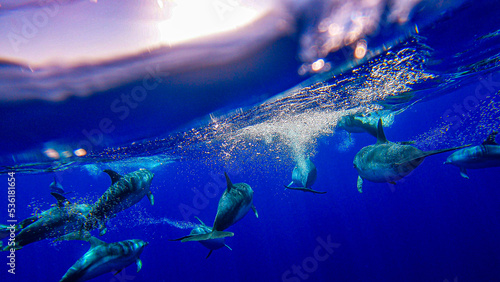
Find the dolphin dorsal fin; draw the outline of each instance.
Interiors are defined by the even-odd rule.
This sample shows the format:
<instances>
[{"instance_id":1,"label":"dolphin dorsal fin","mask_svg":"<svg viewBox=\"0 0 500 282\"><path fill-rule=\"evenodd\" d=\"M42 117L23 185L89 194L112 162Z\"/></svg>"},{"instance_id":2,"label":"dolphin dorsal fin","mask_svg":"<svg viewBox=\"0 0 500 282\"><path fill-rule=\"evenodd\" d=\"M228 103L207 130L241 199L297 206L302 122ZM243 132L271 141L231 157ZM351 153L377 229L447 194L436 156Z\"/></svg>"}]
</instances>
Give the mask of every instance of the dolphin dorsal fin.
<instances>
[{"instance_id":1,"label":"dolphin dorsal fin","mask_svg":"<svg viewBox=\"0 0 500 282\"><path fill-rule=\"evenodd\" d=\"M383 128L382 119L379 119L377 129L377 143L375 144L379 144L388 143L388 141L385 135Z\"/></svg>"},{"instance_id":2,"label":"dolphin dorsal fin","mask_svg":"<svg viewBox=\"0 0 500 282\"><path fill-rule=\"evenodd\" d=\"M227 190L229 193L230 189L234 186L233 185L229 177L225 171L225 174L224 172L227 184Z\"/></svg>"},{"instance_id":3,"label":"dolphin dorsal fin","mask_svg":"<svg viewBox=\"0 0 500 282\"><path fill-rule=\"evenodd\" d=\"M109 169L107 169L103 171L108 174L110 176L112 183L112 185L116 183L116 182L123 176L114 171Z\"/></svg>"},{"instance_id":4,"label":"dolphin dorsal fin","mask_svg":"<svg viewBox=\"0 0 500 282\"><path fill-rule=\"evenodd\" d=\"M91 248L94 248L103 244L107 244L105 242L97 238L92 236L89 240L88 240L91 245Z\"/></svg>"},{"instance_id":5,"label":"dolphin dorsal fin","mask_svg":"<svg viewBox=\"0 0 500 282\"><path fill-rule=\"evenodd\" d=\"M482 144L483 145L498 145L495 140L496 136L498 133L497 131L493 131L486 139Z\"/></svg>"}]
</instances>

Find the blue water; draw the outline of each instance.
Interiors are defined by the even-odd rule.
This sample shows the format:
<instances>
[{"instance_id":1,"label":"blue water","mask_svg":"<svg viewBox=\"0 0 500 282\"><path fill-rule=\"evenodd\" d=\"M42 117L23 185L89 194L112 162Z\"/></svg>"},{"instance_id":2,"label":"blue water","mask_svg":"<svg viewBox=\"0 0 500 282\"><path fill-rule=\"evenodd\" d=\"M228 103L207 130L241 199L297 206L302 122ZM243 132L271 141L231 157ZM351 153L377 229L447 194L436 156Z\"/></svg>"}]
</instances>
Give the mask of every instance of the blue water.
<instances>
[{"instance_id":1,"label":"blue water","mask_svg":"<svg viewBox=\"0 0 500 282\"><path fill-rule=\"evenodd\" d=\"M356 189L357 172L352 163L355 155L362 147L376 143L375 138L365 133L349 134L336 126L340 117L353 113L369 113L384 120L386 137L391 141L412 141L421 150L432 150L467 144L479 145L491 131L500 129L500 4L494 1L464 1L435 13L422 14L428 4L414 6L410 28L380 25L378 31L367 38L372 51L363 60L353 60L349 46L327 56L324 61L335 63L331 70L322 73L300 75L297 70L307 64L300 39L319 15L302 14L297 20L299 26L291 35L278 38L257 52L228 64L215 64L168 75L137 106L115 111L109 106L143 82L136 78L122 81L109 89L59 100L51 96L66 85L51 82L89 75L88 68L80 66L66 74L49 76L50 82L31 92L21 87L19 93L39 94L38 98L14 99L5 92L0 106L0 183L7 187L7 172L16 172L16 218L20 220L47 209L56 202L49 193L49 185L56 177L74 202L93 204L112 183L103 169L113 169L123 175L144 167L155 173L151 186L155 199L154 207L145 199L108 221L108 232L100 238L95 230L92 234L107 242L140 239L150 242L141 255L142 270L137 273L134 263L116 275L107 273L91 281L464 281L500 281L500 193L498 182L499 167L469 170L470 179L461 178L458 167L442 164L451 152L429 157L409 175L395 184L364 182L362 195ZM8 274L6 252L1 253L0 281L57 281L89 249L89 244L81 241L54 242L45 240L25 246L16 252L16 275ZM218 202L225 188L224 172L228 173L233 183L246 182L254 191L254 202L259 214L258 220L251 212L227 230L236 234L226 240L228 248L216 249L207 260L208 249L196 242L173 242L168 240L188 235L197 222L196 215L210 226L215 218ZM309 155L319 171L313 189L328 192L322 195L283 189L290 181L295 161ZM157 60L165 50L161 48L155 53L105 63L97 68L103 71ZM0 204L0 224L7 221L7 192L5 188ZM0 63L0 73L9 73L20 65L4 58ZM18 80L0 79L0 84L8 89L19 87ZM80 157L74 155L78 148L85 148L86 154ZM105 119L115 128L106 133L110 125L101 125Z\"/></svg>"}]
</instances>

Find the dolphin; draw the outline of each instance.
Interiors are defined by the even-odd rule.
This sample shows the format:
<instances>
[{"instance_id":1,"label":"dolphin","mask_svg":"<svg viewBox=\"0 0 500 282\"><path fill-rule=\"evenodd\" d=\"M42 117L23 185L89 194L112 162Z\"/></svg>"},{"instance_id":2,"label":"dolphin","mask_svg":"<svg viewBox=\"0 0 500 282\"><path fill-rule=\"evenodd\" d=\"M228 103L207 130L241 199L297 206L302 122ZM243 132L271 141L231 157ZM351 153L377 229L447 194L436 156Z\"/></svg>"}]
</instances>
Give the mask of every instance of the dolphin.
<instances>
[{"instance_id":1,"label":"dolphin","mask_svg":"<svg viewBox=\"0 0 500 282\"><path fill-rule=\"evenodd\" d=\"M370 123L369 119L358 115L346 115L341 118L336 126L348 132L349 134L354 133L368 133L373 136L377 138L377 128L374 124Z\"/></svg>"},{"instance_id":2,"label":"dolphin","mask_svg":"<svg viewBox=\"0 0 500 282\"><path fill-rule=\"evenodd\" d=\"M318 194L325 194L326 192L317 191L310 188L316 180L317 176L317 170L314 164L313 164L308 157L305 161L297 163L293 170L292 175L292 182L287 186L283 186L287 189L298 190L306 192L310 192Z\"/></svg>"},{"instance_id":3,"label":"dolphin","mask_svg":"<svg viewBox=\"0 0 500 282\"><path fill-rule=\"evenodd\" d=\"M56 178L54 176L54 180L50 185L50 194L56 198L59 206L62 206L67 199L62 195L73 193L74 191L69 192L65 192L61 184L57 182Z\"/></svg>"},{"instance_id":4,"label":"dolphin","mask_svg":"<svg viewBox=\"0 0 500 282\"><path fill-rule=\"evenodd\" d=\"M225 239L223 238L217 238L215 239L211 239L199 241L201 244L210 250L207 256L205 257L207 258L212 254L213 250L216 250L221 248L226 247L230 250L232 250L229 246L225 244ZM197 216L196 219L201 223L191 231L190 234L191 235L207 234L212 232L212 228L208 226L206 226Z\"/></svg>"},{"instance_id":5,"label":"dolphin","mask_svg":"<svg viewBox=\"0 0 500 282\"><path fill-rule=\"evenodd\" d=\"M240 220L247 214L251 208L254 212L256 217L258 218L258 214L253 202L253 190L247 183L239 183L233 184L226 173L225 174L227 188L224 192L219 202L216 217L211 232L203 234L191 235L186 236L176 239L170 241L179 241L183 242L192 241L200 241L234 236L234 233L223 231Z\"/></svg>"},{"instance_id":6,"label":"dolphin","mask_svg":"<svg viewBox=\"0 0 500 282\"><path fill-rule=\"evenodd\" d=\"M67 281L76 282L89 280L108 272L117 271L115 275L119 273L122 269L135 262L137 265L137 273L142 269L142 262L139 258L148 242L138 239L127 240L118 242L108 243L102 241L94 237L90 237L90 239L82 238L79 240L84 240L90 242L91 246L87 252L71 266L59 282Z\"/></svg>"},{"instance_id":7,"label":"dolphin","mask_svg":"<svg viewBox=\"0 0 500 282\"><path fill-rule=\"evenodd\" d=\"M16 231L20 230L16 237L14 249L19 249L31 243L50 238L57 238L62 236L79 230L85 221L87 216L91 209L90 205L84 204L70 203L67 199L63 206L57 205L43 212L36 216L29 217L16 226ZM7 245L5 251L10 247Z\"/></svg>"},{"instance_id":8,"label":"dolphin","mask_svg":"<svg viewBox=\"0 0 500 282\"><path fill-rule=\"evenodd\" d=\"M424 152L412 146L395 143L388 141L385 136L381 119L379 119L378 125L377 144L367 146L361 149L355 156L353 163L358 172L357 188L361 194L362 188L363 180L367 180L380 183L388 182L393 184L407 175L423 162L424 159L429 156L467 147L468 145L445 149Z\"/></svg>"},{"instance_id":9,"label":"dolphin","mask_svg":"<svg viewBox=\"0 0 500 282\"><path fill-rule=\"evenodd\" d=\"M495 140L495 138L498 133L497 131L493 131L481 145L463 149L455 152L448 157L444 164L451 164L456 166L460 168L460 175L465 178L469 179L466 169L476 169L492 167L496 167L500 166L500 146Z\"/></svg>"},{"instance_id":10,"label":"dolphin","mask_svg":"<svg viewBox=\"0 0 500 282\"><path fill-rule=\"evenodd\" d=\"M150 190L150 185L154 174L146 169L140 169L138 170L123 176L112 170L104 170L110 177L113 183L100 198L94 203L87 219L83 226L83 230L89 231L99 227L101 237L107 232L106 223L108 219L114 217L118 213L129 208L141 200L146 194L152 206L154 203L154 197Z\"/></svg>"}]
</instances>

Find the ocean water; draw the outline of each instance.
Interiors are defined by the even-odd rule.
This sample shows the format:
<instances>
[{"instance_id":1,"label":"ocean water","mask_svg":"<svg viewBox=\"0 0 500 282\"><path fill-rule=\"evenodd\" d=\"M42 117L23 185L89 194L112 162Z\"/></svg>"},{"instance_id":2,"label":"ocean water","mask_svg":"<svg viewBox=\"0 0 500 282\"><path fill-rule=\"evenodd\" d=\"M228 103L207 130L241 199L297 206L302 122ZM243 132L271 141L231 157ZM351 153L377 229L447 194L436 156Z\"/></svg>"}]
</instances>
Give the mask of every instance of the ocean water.
<instances>
[{"instance_id":1,"label":"ocean water","mask_svg":"<svg viewBox=\"0 0 500 282\"><path fill-rule=\"evenodd\" d=\"M93 204L111 184L106 168L124 175L144 167L155 174L150 187L156 201L152 206L146 198L109 220L107 233L101 237L95 229L91 234L108 243L137 238L149 242L140 256L143 265L140 272L133 263L117 274L106 273L91 281L500 281L500 194L497 167L468 170L469 179L461 178L458 167L443 164L451 152L430 156L410 174L394 184L364 181L362 194L356 188L358 173L352 162L359 149L375 143L377 138L366 133L348 133L338 125L343 116L364 115L372 122L382 119L388 141L412 141L414 146L425 151L469 144L480 145L492 131L500 129L500 3L496 1L211 1L209 6L186 6L180 1L124 1L119 6L113 1L26 1L0 1L0 182L4 188L0 202L0 223L8 223L9 183L13 173L15 180L15 220L19 221L48 209L55 203L48 186L55 178L65 189L71 202ZM15 274L9 273L9 252L0 252L0 281L59 281L70 267L90 248L88 242L46 239L28 245L15 252ZM232 250L223 247L206 258L209 250L199 243L169 241L189 234L199 223L195 216L212 226L219 200L226 188L225 171L234 183L247 182L254 191L253 202L260 216L256 218L251 210L245 217L226 230L235 234L224 241ZM311 188L328 193L318 194L284 189L291 182L294 165L309 156L317 168L317 179ZM212 12L222 24L249 18L225 30L214 25L215 33L205 36L189 31L193 22L200 33ZM161 22L157 31L145 32L156 20ZM183 21L186 11L200 20Z\"/></svg>"}]
</instances>

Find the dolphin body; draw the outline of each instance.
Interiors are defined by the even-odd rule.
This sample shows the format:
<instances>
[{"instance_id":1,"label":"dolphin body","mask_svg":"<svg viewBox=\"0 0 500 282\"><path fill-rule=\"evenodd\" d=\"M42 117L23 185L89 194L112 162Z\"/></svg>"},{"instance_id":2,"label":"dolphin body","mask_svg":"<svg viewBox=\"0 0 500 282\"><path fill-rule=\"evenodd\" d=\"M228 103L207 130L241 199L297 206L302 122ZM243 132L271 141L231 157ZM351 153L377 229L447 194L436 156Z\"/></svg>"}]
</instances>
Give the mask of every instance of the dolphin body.
<instances>
[{"instance_id":1,"label":"dolphin body","mask_svg":"<svg viewBox=\"0 0 500 282\"><path fill-rule=\"evenodd\" d=\"M361 149L355 156L353 163L358 172L357 188L361 194L362 188L363 180L367 180L380 183L387 182L393 184L407 175L423 162L426 157L433 155L463 148L471 145L462 146L451 148L424 152L412 146L394 143L387 140L384 133L381 119L379 119L378 125L377 144L367 146Z\"/></svg>"},{"instance_id":2,"label":"dolphin body","mask_svg":"<svg viewBox=\"0 0 500 282\"><path fill-rule=\"evenodd\" d=\"M455 152L448 157L445 164L451 164L456 166L460 168L460 175L466 179L470 178L468 177L466 169L476 169L492 167L496 167L500 166L500 146L495 140L495 138L498 133L499 132L493 131L488 137L481 145L463 149Z\"/></svg>"},{"instance_id":3,"label":"dolphin body","mask_svg":"<svg viewBox=\"0 0 500 282\"><path fill-rule=\"evenodd\" d=\"M142 267L142 262L139 257L143 251L144 247L149 243L139 239L127 240L118 242L108 243L102 241L92 236L90 239L79 239L82 240L89 241L91 245L90 249L79 259L68 270L59 282L67 281L76 282L89 280L108 272L117 271L117 275L122 269L135 262L137 265L137 272L139 272Z\"/></svg>"},{"instance_id":4,"label":"dolphin body","mask_svg":"<svg viewBox=\"0 0 500 282\"><path fill-rule=\"evenodd\" d=\"M368 119L362 117L357 115L348 115L342 117L337 125L339 128L343 129L349 133L368 133L373 136L377 138L377 128L374 124L370 123Z\"/></svg>"},{"instance_id":5,"label":"dolphin body","mask_svg":"<svg viewBox=\"0 0 500 282\"><path fill-rule=\"evenodd\" d=\"M199 241L201 244L210 250L207 256L205 257L207 258L212 254L213 250L216 250L221 248L226 247L230 250L232 250L229 246L225 244L225 239L223 238L217 238L215 239L211 239ZM212 232L212 228L208 226L207 226L197 217L196 217L200 223L201 225L198 226L193 229L190 233L190 235L192 235L207 234Z\"/></svg>"},{"instance_id":6,"label":"dolphin body","mask_svg":"<svg viewBox=\"0 0 500 282\"><path fill-rule=\"evenodd\" d=\"M226 173L225 174L227 188L224 192L219 202L216 217L211 232L203 234L185 236L177 239L173 239L172 241L179 241L183 242L192 241L200 241L234 236L234 233L223 231L243 218L251 208L258 219L258 214L253 202L253 190L247 183L241 183L233 184Z\"/></svg>"},{"instance_id":7,"label":"dolphin body","mask_svg":"<svg viewBox=\"0 0 500 282\"><path fill-rule=\"evenodd\" d=\"M50 185L50 194L55 197L58 201L58 203L67 201L66 200L66 196L65 198L63 195L72 193L74 191L70 192L65 192L61 184L57 182L56 178L54 176L54 180Z\"/></svg>"},{"instance_id":8,"label":"dolphin body","mask_svg":"<svg viewBox=\"0 0 500 282\"><path fill-rule=\"evenodd\" d=\"M309 158L304 161L303 165L297 164L294 168L292 174L292 182L287 186L284 187L287 189L298 190L306 192L321 194L325 194L326 192L317 191L310 188L315 182L317 177L317 170L314 164L313 164Z\"/></svg>"},{"instance_id":9,"label":"dolphin body","mask_svg":"<svg viewBox=\"0 0 500 282\"><path fill-rule=\"evenodd\" d=\"M154 203L154 197L150 190L150 185L154 174L146 169L140 169L138 170L123 176L111 170L104 170L110 177L113 183L100 198L94 203L87 219L83 226L83 230L89 231L99 227L101 237L107 232L106 223L108 219L114 217L118 213L129 208L141 200L146 194L152 206Z\"/></svg>"},{"instance_id":10,"label":"dolphin body","mask_svg":"<svg viewBox=\"0 0 500 282\"><path fill-rule=\"evenodd\" d=\"M16 243L14 248L19 249L28 244L50 238L57 238L79 230L85 221L87 216L91 209L90 205L84 204L70 203L67 199L65 203L59 203L59 198L58 201L58 205L40 213L39 215L28 218L24 220L15 227L20 231L16 236ZM4 251L10 247L7 245Z\"/></svg>"}]
</instances>

